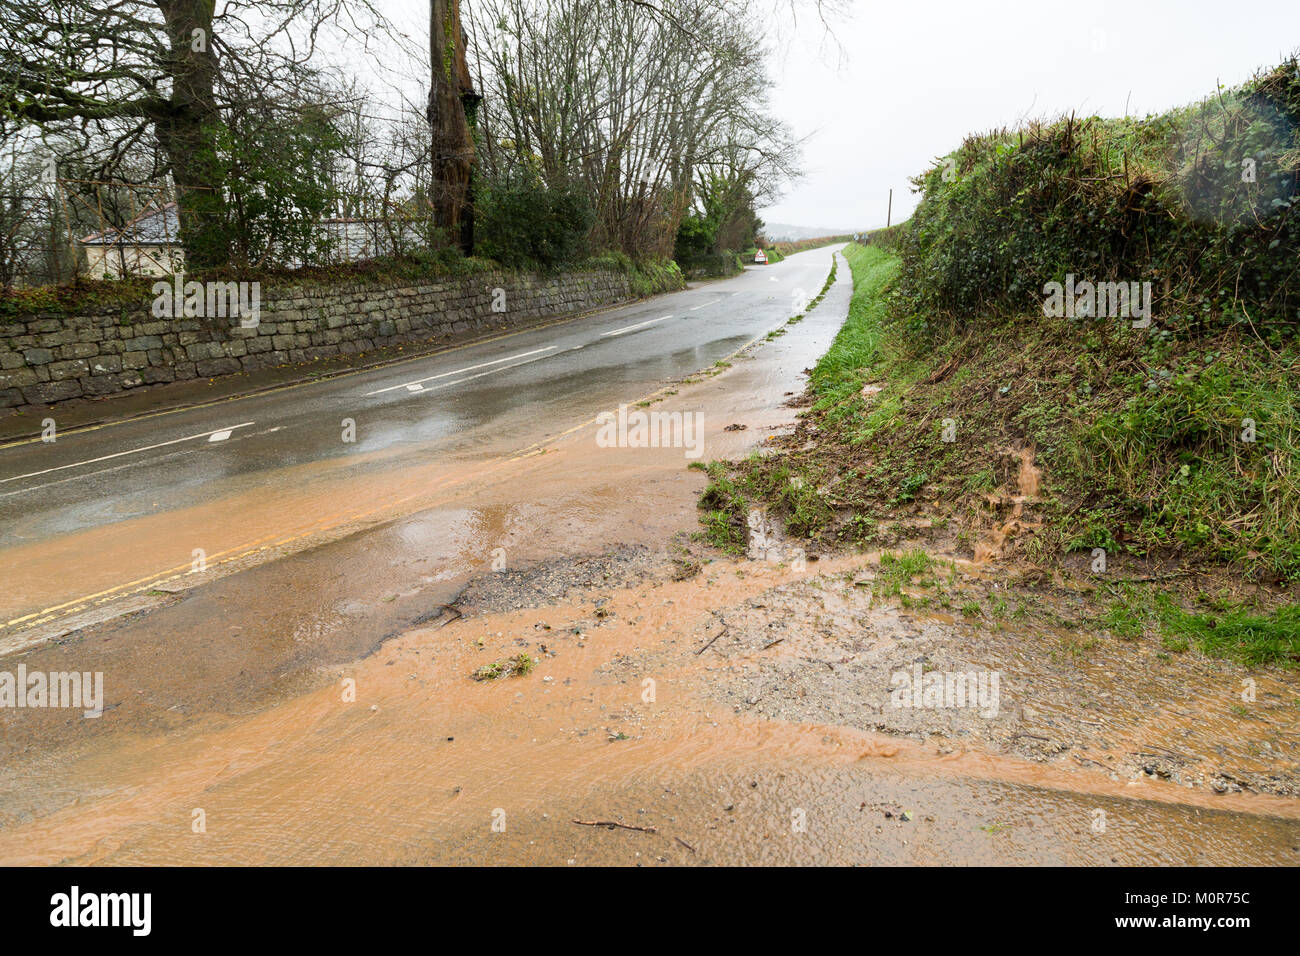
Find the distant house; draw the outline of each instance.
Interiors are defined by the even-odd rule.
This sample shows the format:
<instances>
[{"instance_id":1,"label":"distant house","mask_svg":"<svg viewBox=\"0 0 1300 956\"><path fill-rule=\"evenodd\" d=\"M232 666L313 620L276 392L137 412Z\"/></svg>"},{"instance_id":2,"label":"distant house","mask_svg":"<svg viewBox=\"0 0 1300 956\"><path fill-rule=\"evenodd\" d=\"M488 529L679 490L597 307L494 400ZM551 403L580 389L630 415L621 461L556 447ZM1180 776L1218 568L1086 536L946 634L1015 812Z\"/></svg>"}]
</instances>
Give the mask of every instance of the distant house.
<instances>
[{"instance_id":1,"label":"distant house","mask_svg":"<svg viewBox=\"0 0 1300 956\"><path fill-rule=\"evenodd\" d=\"M184 253L180 243L179 219L175 201L158 208L146 211L121 228L94 234L79 240L87 256L87 273L94 278L114 278L128 275L165 276L184 270ZM316 231L329 248L328 257L333 262L359 261L392 254L424 244L413 220L396 218L390 222L380 218L333 217L317 222ZM285 265L292 267L303 265L294 256Z\"/></svg>"},{"instance_id":2,"label":"distant house","mask_svg":"<svg viewBox=\"0 0 1300 956\"><path fill-rule=\"evenodd\" d=\"M396 216L391 220L373 217L337 216L321 220L317 224L317 234L328 244L330 260L337 262L362 261L396 254L423 245L423 238L414 219ZM289 265L299 265L292 261Z\"/></svg>"},{"instance_id":3,"label":"distant house","mask_svg":"<svg viewBox=\"0 0 1300 956\"><path fill-rule=\"evenodd\" d=\"M183 271L184 255L180 243L179 220L176 203L171 201L161 207L145 211L121 228L90 235L80 240L87 258L87 272L93 279L115 278L128 275L164 276Z\"/></svg>"}]
</instances>

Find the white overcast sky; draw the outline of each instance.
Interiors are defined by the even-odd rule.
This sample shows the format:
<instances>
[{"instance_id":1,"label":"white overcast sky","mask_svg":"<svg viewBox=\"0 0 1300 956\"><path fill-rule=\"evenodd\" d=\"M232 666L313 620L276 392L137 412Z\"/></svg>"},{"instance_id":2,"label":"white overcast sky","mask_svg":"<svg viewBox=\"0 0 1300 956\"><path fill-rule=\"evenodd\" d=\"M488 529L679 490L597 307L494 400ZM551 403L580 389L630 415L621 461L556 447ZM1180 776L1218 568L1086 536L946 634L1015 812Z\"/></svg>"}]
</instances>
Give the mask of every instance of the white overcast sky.
<instances>
[{"instance_id":1,"label":"white overcast sky","mask_svg":"<svg viewBox=\"0 0 1300 956\"><path fill-rule=\"evenodd\" d=\"M767 222L853 230L885 225L888 190L894 188L894 223L907 218L917 200L907 180L959 145L966 134L1074 110L1083 115L1123 116L1156 112L1212 94L1218 81L1233 86L1300 47L1300 0L1139 0L1066 3L1055 0L927 0L907 3L851 0L848 16L833 23L839 52L823 41L822 28L805 15L775 51L772 73L777 85L771 103L806 142L804 179L788 189L782 201L760 213Z\"/></svg>"}]
</instances>

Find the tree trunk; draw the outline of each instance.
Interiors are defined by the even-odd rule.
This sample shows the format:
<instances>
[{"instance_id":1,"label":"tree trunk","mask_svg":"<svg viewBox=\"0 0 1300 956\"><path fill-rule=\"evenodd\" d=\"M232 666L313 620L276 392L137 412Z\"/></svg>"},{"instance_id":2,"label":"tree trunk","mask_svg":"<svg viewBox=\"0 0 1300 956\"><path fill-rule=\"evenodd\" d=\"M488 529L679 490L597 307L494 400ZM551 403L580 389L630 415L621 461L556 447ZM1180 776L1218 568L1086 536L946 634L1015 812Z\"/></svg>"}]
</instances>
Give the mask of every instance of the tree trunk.
<instances>
[{"instance_id":1,"label":"tree trunk","mask_svg":"<svg viewBox=\"0 0 1300 956\"><path fill-rule=\"evenodd\" d=\"M431 129L432 162L431 197L434 224L466 254L472 253L472 177L475 159L470 123L479 99L474 90L466 59L466 36L461 26L458 0L430 0L430 28L431 84L427 113Z\"/></svg>"},{"instance_id":2,"label":"tree trunk","mask_svg":"<svg viewBox=\"0 0 1300 956\"><path fill-rule=\"evenodd\" d=\"M225 222L225 204L221 189L215 136L221 122L214 95L217 64L211 41L214 0L157 0L163 14L171 50L167 68L173 84L165 114L157 119L156 128L160 143L167 156L177 190L181 243L185 251L187 269L224 265L229 261L229 238Z\"/></svg>"}]
</instances>

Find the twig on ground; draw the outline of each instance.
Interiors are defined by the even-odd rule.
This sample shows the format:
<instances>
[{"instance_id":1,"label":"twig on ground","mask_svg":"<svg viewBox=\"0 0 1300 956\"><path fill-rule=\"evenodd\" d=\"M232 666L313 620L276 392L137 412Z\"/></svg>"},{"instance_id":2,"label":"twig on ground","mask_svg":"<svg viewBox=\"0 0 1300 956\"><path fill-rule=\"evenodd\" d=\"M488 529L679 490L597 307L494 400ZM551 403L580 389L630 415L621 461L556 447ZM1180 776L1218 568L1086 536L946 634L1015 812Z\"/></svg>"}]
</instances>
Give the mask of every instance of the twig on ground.
<instances>
[{"instance_id":1,"label":"twig on ground","mask_svg":"<svg viewBox=\"0 0 1300 956\"><path fill-rule=\"evenodd\" d=\"M571 822L578 825L594 827L601 827L609 829L615 829L619 828L636 831L650 833L657 833L657 827L647 827L625 824L618 821L584 821L575 819Z\"/></svg>"},{"instance_id":2,"label":"twig on ground","mask_svg":"<svg viewBox=\"0 0 1300 956\"><path fill-rule=\"evenodd\" d=\"M696 652L697 656L700 655L712 645L728 629L728 625L724 624L723 628L705 645Z\"/></svg>"}]
</instances>

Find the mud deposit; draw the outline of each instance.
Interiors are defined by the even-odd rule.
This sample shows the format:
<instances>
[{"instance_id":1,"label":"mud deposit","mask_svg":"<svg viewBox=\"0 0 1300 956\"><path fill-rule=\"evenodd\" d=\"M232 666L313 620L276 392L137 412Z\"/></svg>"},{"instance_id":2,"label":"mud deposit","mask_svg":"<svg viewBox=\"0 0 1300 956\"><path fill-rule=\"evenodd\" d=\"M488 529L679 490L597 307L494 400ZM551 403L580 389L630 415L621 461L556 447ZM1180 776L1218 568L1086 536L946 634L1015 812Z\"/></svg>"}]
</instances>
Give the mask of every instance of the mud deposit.
<instances>
[{"instance_id":1,"label":"mud deposit","mask_svg":"<svg viewBox=\"0 0 1300 956\"><path fill-rule=\"evenodd\" d=\"M668 555L626 551L581 562L600 585L564 588L557 564L482 582L466 591L459 620L394 637L376 655L333 670L323 686L238 722L116 742L112 750L74 759L68 777L96 779L97 787L56 812L9 817L0 835L0 855L9 862L564 863L1198 863L1296 863L1300 814L1290 798L1208 790L1012 750L1005 743L1024 723L1017 682L1007 679L1006 719L977 734L968 716L947 715L941 723L890 714L871 666L856 669L833 656L849 648L816 629L837 613L852 616L863 633L861 660L875 644L881 678L896 645L937 656L943 627L874 603L866 612L816 597L865 572L846 560L794 583L787 569L748 562L711 562L692 580L676 581ZM537 662L528 675L477 683L468 676L485 662L520 653ZM202 809L207 832L191 832L197 809ZM768 622L758 612L791 606ZM818 655L805 672L791 662Z\"/></svg>"}]
</instances>

